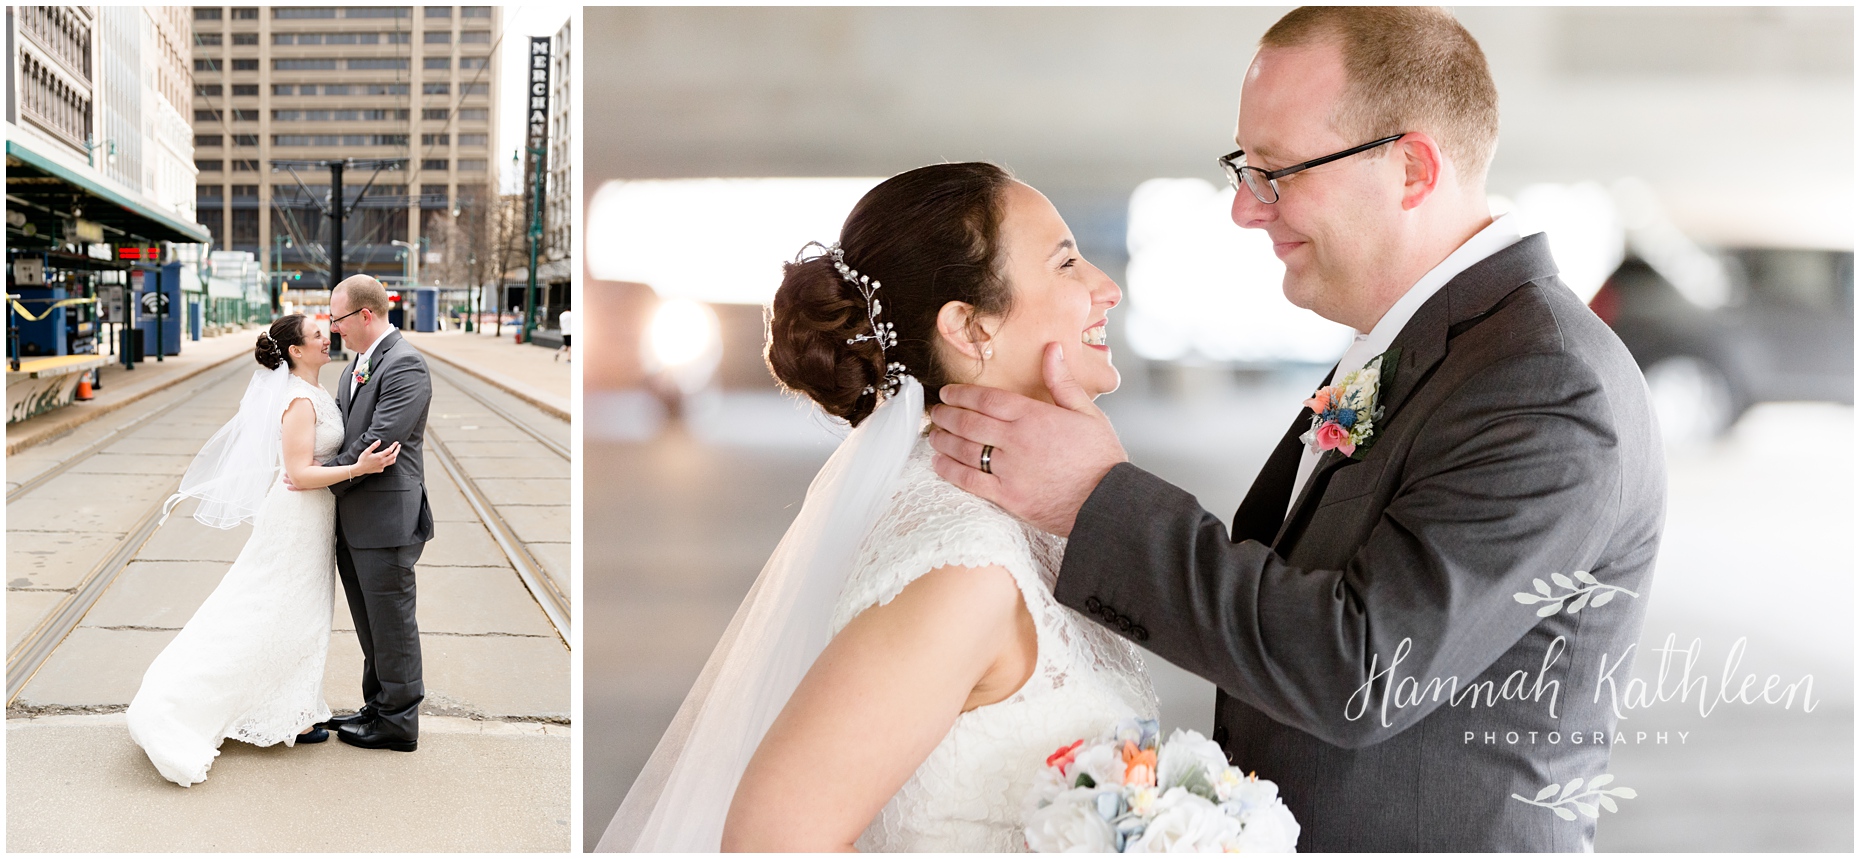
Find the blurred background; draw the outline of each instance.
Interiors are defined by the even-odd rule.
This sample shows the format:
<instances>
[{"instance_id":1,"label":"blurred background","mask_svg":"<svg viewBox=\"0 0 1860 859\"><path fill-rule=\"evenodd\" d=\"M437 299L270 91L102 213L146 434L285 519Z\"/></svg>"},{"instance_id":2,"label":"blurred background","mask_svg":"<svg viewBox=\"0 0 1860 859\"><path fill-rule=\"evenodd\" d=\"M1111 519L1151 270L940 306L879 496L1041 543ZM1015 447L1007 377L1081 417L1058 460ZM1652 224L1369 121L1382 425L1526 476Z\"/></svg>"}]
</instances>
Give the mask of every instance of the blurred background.
<instances>
[{"instance_id":1,"label":"blurred background","mask_svg":"<svg viewBox=\"0 0 1860 859\"><path fill-rule=\"evenodd\" d=\"M590 9L585 132L585 346L585 844L593 846L842 432L806 403L781 395L761 363L762 308L803 243L833 240L850 205L882 177L940 160L994 160L1051 197L1087 256L1126 289L1110 331L1124 387L1101 399L1137 464L1179 484L1224 518L1235 508L1281 431L1348 342L1348 332L1284 301L1279 267L1262 235L1232 226L1216 157L1230 150L1239 83L1258 36L1287 9ZM1640 796L1598 824L1598 850L1852 850L1853 842L1854 29L1852 8L1456 9L1485 50L1501 93L1502 135L1489 183L1493 206L1549 234L1566 282L1621 335L1646 372L1669 443L1668 521L1635 677L1656 677L1661 642L1698 643L1696 675L1811 677L1815 708L1724 704L1706 716L1676 700L1628 715L1611 770ZM1212 687L1151 658L1168 725L1205 729L1212 721Z\"/></svg>"}]
</instances>

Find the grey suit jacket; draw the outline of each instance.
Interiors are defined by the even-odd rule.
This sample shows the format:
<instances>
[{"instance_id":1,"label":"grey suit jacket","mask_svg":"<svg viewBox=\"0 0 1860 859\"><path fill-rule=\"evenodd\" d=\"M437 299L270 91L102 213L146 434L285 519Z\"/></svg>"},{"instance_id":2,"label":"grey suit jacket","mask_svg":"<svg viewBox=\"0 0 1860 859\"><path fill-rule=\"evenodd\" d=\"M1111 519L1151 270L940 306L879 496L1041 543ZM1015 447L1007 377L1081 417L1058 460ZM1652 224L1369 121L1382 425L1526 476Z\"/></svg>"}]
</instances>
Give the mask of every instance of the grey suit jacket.
<instances>
[{"instance_id":1,"label":"grey suit jacket","mask_svg":"<svg viewBox=\"0 0 1860 859\"><path fill-rule=\"evenodd\" d=\"M327 465L344 466L355 463L372 442L379 440L382 449L398 441L402 446L395 463L379 474L363 475L331 486L337 497L337 525L350 546L358 548L389 548L423 543L433 536L433 521L424 486L422 445L432 393L431 380L423 356L396 331L389 331L374 352L368 380L356 387L352 402L348 387L361 356L350 362L338 387L337 401L345 423L344 449Z\"/></svg>"},{"instance_id":2,"label":"grey suit jacket","mask_svg":"<svg viewBox=\"0 0 1860 859\"><path fill-rule=\"evenodd\" d=\"M1428 300L1394 340L1397 371L1381 393L1386 410L1373 445L1353 459L1327 451L1286 516L1309 410L1300 414L1270 457L1235 516L1231 534L1189 494L1127 463L1115 466L1080 509L1056 586L1057 598L1218 686L1215 736L1238 766L1275 782L1303 826L1301 851L1585 850L1592 845L1595 821L1582 814L1566 822L1550 808L1529 804L1548 785L1604 774L1617 718L1598 664L1624 687L1646 607L1666 499L1663 456L1642 375L1616 336L1558 280L1545 236L1535 234L1469 268ZM1541 578L1557 596L1572 593L1553 580L1579 571L1634 593L1545 618L1517 600Z\"/></svg>"}]
</instances>

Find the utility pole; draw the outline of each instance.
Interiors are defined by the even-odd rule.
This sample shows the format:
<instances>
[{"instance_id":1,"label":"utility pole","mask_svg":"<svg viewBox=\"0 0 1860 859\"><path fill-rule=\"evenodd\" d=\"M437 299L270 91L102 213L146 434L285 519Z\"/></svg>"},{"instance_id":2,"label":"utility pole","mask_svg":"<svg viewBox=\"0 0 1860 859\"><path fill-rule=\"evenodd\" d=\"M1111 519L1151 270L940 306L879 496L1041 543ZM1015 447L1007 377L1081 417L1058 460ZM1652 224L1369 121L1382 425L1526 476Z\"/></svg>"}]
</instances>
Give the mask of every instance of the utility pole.
<instances>
[{"instance_id":1,"label":"utility pole","mask_svg":"<svg viewBox=\"0 0 1860 859\"><path fill-rule=\"evenodd\" d=\"M273 159L271 163L274 171L282 169L290 172L308 196L314 198L296 175L294 168L299 166L324 168L330 171L331 180L330 193L325 204L319 205L320 212L330 218L332 226L327 287L332 292L343 279L343 236L345 219L361 202L383 169L404 169L407 158L363 160L341 159L325 161L300 161ZM374 170L374 174L358 194L354 204L344 206L343 173L349 167ZM332 330L330 334L330 357L338 360L343 353L340 335ZM404 196L399 203L404 206L406 202Z\"/></svg>"}]
</instances>

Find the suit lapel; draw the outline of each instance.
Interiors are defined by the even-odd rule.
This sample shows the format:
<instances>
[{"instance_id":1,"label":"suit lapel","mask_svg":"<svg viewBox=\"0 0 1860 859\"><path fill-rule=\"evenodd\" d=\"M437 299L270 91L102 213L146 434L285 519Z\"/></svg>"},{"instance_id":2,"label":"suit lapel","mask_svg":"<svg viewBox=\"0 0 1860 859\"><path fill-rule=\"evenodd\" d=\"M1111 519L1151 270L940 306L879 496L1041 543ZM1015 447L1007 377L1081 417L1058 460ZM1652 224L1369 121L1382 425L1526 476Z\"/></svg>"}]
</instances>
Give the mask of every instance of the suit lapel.
<instances>
[{"instance_id":1,"label":"suit lapel","mask_svg":"<svg viewBox=\"0 0 1860 859\"><path fill-rule=\"evenodd\" d=\"M359 354L346 366L338 386L337 397L339 410L345 421L345 425L351 407L350 382L357 367L360 359Z\"/></svg>"},{"instance_id":2,"label":"suit lapel","mask_svg":"<svg viewBox=\"0 0 1860 859\"><path fill-rule=\"evenodd\" d=\"M1304 446L1298 439L1308 427L1312 414L1309 409L1302 409L1271 454L1235 514L1231 534L1233 540L1253 539L1265 543L1279 529L1289 500ZM1335 366L1316 387L1321 388L1329 384L1336 371Z\"/></svg>"},{"instance_id":3,"label":"suit lapel","mask_svg":"<svg viewBox=\"0 0 1860 859\"><path fill-rule=\"evenodd\" d=\"M1391 342L1390 350L1399 350L1393 382L1379 394L1384 415L1377 423L1377 435L1387 431L1400 410L1429 378L1445 357L1450 337L1497 308L1504 298L1526 283L1553 276L1558 272L1549 251L1547 237L1542 233L1529 236L1462 271L1425 302ZM1276 529L1272 544L1275 548L1284 539L1329 472L1353 460L1334 449L1323 453L1309 479L1305 482L1298 499ZM1301 421L1308 426L1310 411L1301 414ZM1329 378L1318 387L1330 384Z\"/></svg>"}]
</instances>

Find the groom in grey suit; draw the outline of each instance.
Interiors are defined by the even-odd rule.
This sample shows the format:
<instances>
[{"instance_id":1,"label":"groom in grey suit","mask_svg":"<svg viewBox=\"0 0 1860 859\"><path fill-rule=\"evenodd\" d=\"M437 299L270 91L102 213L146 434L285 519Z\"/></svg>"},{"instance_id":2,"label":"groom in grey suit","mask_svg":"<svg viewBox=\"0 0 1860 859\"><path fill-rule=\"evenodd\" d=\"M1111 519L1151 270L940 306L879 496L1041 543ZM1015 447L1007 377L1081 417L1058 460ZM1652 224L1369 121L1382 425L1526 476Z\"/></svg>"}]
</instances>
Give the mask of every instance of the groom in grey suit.
<instances>
[{"instance_id":1,"label":"groom in grey suit","mask_svg":"<svg viewBox=\"0 0 1860 859\"><path fill-rule=\"evenodd\" d=\"M1049 347L1047 375L1056 406L985 388L948 386L933 414L938 473L1069 540L1055 592L1059 600L1218 686L1214 735L1237 765L1275 782L1302 825L1301 851L1589 850L1598 816L1632 804L1633 790L1604 774L1644 612L1665 509L1663 457L1641 373L1618 339L1558 278L1544 235L1520 236L1512 217L1490 217L1483 183L1498 133L1496 93L1477 43L1443 10L1389 7L1302 8L1269 29L1243 83L1235 153L1224 159L1237 190L1232 220L1268 234L1285 265L1287 298L1360 333L1324 385L1353 378L1367 398L1348 414L1316 395L1274 448L1228 529L1186 492L1128 463L1114 432ZM988 471L978 468L984 444L993 447Z\"/></svg>"},{"instance_id":2,"label":"groom in grey suit","mask_svg":"<svg viewBox=\"0 0 1860 859\"><path fill-rule=\"evenodd\" d=\"M331 297L332 326L359 352L338 383L338 404L345 422L344 449L325 466L352 465L371 444L401 444L397 462L379 474L365 475L331 486L337 497L337 564L364 658L362 687L365 704L355 715L330 721L340 740L354 746L412 751L417 748L419 708L424 696L420 642L416 617L414 566L435 531L423 479L422 443L431 399L431 381L423 357L387 322L388 296L380 282L366 275L356 275L339 282Z\"/></svg>"}]
</instances>

